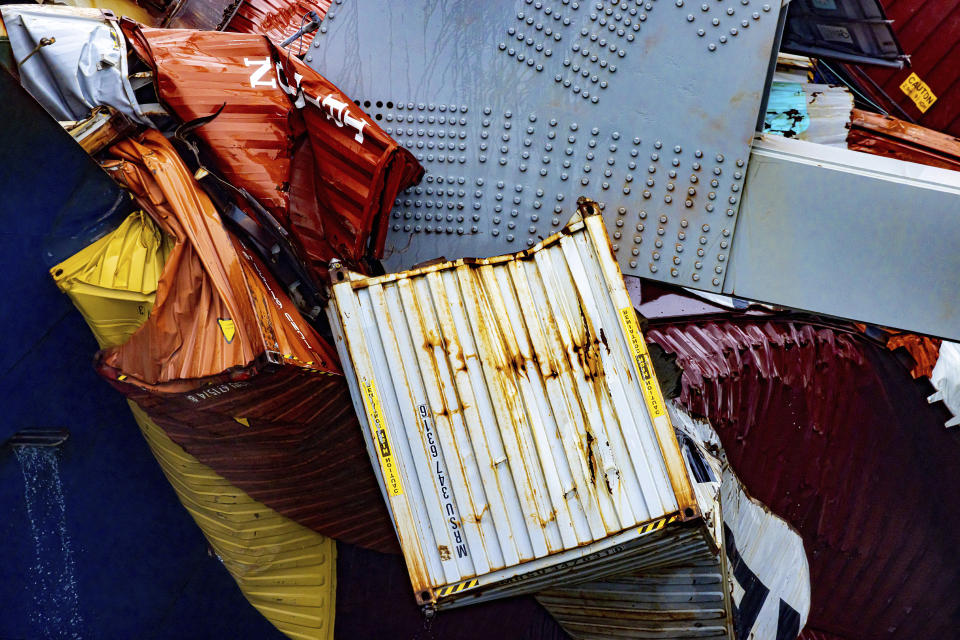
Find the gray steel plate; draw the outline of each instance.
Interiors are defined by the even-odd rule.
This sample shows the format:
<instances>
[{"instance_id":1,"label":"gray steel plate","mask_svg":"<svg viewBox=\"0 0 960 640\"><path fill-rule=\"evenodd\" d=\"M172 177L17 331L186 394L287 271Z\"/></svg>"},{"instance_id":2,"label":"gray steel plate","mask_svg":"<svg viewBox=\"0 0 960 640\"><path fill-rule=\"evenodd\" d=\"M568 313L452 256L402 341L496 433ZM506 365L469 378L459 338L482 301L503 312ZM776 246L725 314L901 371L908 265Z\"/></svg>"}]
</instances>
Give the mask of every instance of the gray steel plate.
<instances>
[{"instance_id":1,"label":"gray steel plate","mask_svg":"<svg viewBox=\"0 0 960 640\"><path fill-rule=\"evenodd\" d=\"M744 178L781 5L761 0L655 0L612 2L565 0L410 0L335 0L305 61L351 95L388 132L416 155L427 170L423 183L398 197L393 210L385 265L398 270L435 257L487 256L521 249L560 229L573 211L576 198L582 194L603 203L606 221L623 272L717 291L721 290Z\"/></svg>"}]
</instances>

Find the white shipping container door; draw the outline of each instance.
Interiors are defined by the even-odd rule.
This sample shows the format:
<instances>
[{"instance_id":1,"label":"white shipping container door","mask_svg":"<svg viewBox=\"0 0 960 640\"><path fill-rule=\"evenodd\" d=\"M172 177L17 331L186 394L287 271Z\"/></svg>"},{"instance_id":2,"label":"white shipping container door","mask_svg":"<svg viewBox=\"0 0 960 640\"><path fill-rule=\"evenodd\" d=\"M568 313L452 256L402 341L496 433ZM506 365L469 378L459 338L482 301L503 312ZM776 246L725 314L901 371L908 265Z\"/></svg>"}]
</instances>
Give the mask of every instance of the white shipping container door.
<instances>
[{"instance_id":1,"label":"white shipping container door","mask_svg":"<svg viewBox=\"0 0 960 640\"><path fill-rule=\"evenodd\" d=\"M460 260L370 279L335 268L330 318L355 397L394 520L418 601L424 603L482 585L508 580L592 553L640 535L638 525L679 513L686 519L697 516L696 502L638 324L599 214L573 220L564 231L520 254L481 260Z\"/></svg>"}]
</instances>

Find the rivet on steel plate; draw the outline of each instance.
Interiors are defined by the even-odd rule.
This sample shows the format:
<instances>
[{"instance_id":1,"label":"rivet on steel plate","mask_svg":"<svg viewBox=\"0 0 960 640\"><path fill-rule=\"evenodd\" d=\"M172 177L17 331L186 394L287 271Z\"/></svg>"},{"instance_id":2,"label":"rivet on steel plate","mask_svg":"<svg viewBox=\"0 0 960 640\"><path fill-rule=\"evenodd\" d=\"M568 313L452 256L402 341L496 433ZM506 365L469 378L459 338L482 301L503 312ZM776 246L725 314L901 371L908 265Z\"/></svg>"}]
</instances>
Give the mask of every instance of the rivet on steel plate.
<instances>
[{"instance_id":1,"label":"rivet on steel plate","mask_svg":"<svg viewBox=\"0 0 960 640\"><path fill-rule=\"evenodd\" d=\"M764 12L769 12L771 8L769 4L765 4L762 8Z\"/></svg>"},{"instance_id":2,"label":"rivet on steel plate","mask_svg":"<svg viewBox=\"0 0 960 640\"><path fill-rule=\"evenodd\" d=\"M713 18L711 22L715 28L716 27L719 26L719 22L720 22L718 18Z\"/></svg>"},{"instance_id":3,"label":"rivet on steel plate","mask_svg":"<svg viewBox=\"0 0 960 640\"><path fill-rule=\"evenodd\" d=\"M715 43L711 43L708 45L708 49L711 51L715 51L717 47Z\"/></svg>"}]
</instances>

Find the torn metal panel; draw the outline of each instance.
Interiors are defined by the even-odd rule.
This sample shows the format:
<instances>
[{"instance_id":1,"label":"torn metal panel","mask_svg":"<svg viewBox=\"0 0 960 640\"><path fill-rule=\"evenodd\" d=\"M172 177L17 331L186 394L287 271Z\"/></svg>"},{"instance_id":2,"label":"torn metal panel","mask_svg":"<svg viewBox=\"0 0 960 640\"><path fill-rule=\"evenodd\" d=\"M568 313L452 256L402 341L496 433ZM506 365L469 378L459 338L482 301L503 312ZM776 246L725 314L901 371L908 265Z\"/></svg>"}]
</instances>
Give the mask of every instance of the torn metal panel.
<instances>
[{"instance_id":1,"label":"torn metal panel","mask_svg":"<svg viewBox=\"0 0 960 640\"><path fill-rule=\"evenodd\" d=\"M724 444L725 452L748 492L797 529L803 537L810 565L812 596L808 627L832 636L847 638L949 638L960 623L960 609L956 597L960 576L943 568L956 566L956 544L942 532L960 528L960 516L941 507L952 500L960 479L956 434L942 425L949 416L941 405L926 403L930 390L925 381L914 381L898 358L884 347L870 342L854 329L828 328L821 323L778 318L764 320L736 319L714 322L673 322L648 329L646 337L674 354L683 370L683 389L678 402L693 414L707 416Z\"/></svg>"},{"instance_id":2,"label":"torn metal panel","mask_svg":"<svg viewBox=\"0 0 960 640\"><path fill-rule=\"evenodd\" d=\"M879 0L793 0L790 6L781 48L792 53L843 60L853 62L902 68L906 59Z\"/></svg>"},{"instance_id":3,"label":"torn metal panel","mask_svg":"<svg viewBox=\"0 0 960 640\"><path fill-rule=\"evenodd\" d=\"M181 447L255 499L308 528L361 545L387 551L395 549L395 539L374 479L366 465L362 436L333 350L306 322L260 260L226 232L216 211L172 146L158 131L150 131L112 147L106 168L134 194L162 230L175 240L165 263L149 318L127 341L97 354L98 371L126 396L137 403Z\"/></svg>"},{"instance_id":4,"label":"torn metal panel","mask_svg":"<svg viewBox=\"0 0 960 640\"><path fill-rule=\"evenodd\" d=\"M502 0L484 2L416 0L400 6L389 0L356 0L332 6L304 61L331 78L426 166L426 181L395 199L385 260L388 269L407 268L435 257L488 256L527 248L562 228L569 202L587 194L604 205L608 229L623 273L720 291L730 235L734 233L750 140L755 130L775 42L782 3L759 0L724 4L677 1L585 2Z\"/></svg>"},{"instance_id":5,"label":"torn metal panel","mask_svg":"<svg viewBox=\"0 0 960 640\"><path fill-rule=\"evenodd\" d=\"M125 137L136 132L136 126L119 113L107 107L96 107L90 117L83 121L72 123L61 123L88 154L94 154Z\"/></svg>"},{"instance_id":6,"label":"torn metal panel","mask_svg":"<svg viewBox=\"0 0 960 640\"><path fill-rule=\"evenodd\" d=\"M112 107L137 123L150 126L151 121L138 102L128 79L127 52L125 40L115 20L100 10L47 5L5 5L0 8L23 86L58 120L81 120L87 118L93 108L103 105Z\"/></svg>"},{"instance_id":7,"label":"torn metal panel","mask_svg":"<svg viewBox=\"0 0 960 640\"><path fill-rule=\"evenodd\" d=\"M643 555L644 522L669 522L677 512L694 519L698 508L655 375L599 215L590 215L523 253L482 260L461 260L370 279L339 269L335 270L330 316L373 461L388 500L418 601L442 606L532 590L539 579L555 582L573 562L593 571L606 571L602 558L616 548L624 551L613 564L620 568ZM596 213L596 204L585 201L583 212Z\"/></svg>"},{"instance_id":8,"label":"torn metal panel","mask_svg":"<svg viewBox=\"0 0 960 640\"><path fill-rule=\"evenodd\" d=\"M882 115L854 109L852 114L851 125L846 144L849 149L900 160L960 171L960 138L940 132L887 115Z\"/></svg>"},{"instance_id":9,"label":"torn metal panel","mask_svg":"<svg viewBox=\"0 0 960 640\"><path fill-rule=\"evenodd\" d=\"M735 243L729 257L725 294L951 339L960 339L960 290L947 275L960 271L960 173L776 136L763 136L755 142ZM830 193L830 205L824 202L823 193Z\"/></svg>"},{"instance_id":10,"label":"torn metal panel","mask_svg":"<svg viewBox=\"0 0 960 640\"><path fill-rule=\"evenodd\" d=\"M228 24L226 30L247 33L257 33L265 35L274 42L281 43L298 30L305 21L304 16L312 11L322 20L332 3L332 0L240 0L235 14ZM288 46L288 50L295 53L301 50L306 51L315 37L315 32L304 34L302 38Z\"/></svg>"},{"instance_id":11,"label":"torn metal panel","mask_svg":"<svg viewBox=\"0 0 960 640\"><path fill-rule=\"evenodd\" d=\"M315 274L324 275L327 261L337 258L356 268L366 269L365 259L381 255L389 211L396 193L419 179L422 171L416 161L331 83L261 35L145 28L126 22L123 26L138 54L154 67L159 97L184 121L210 116L224 106L219 115L194 131L216 158L216 170L233 185L246 190L270 212L291 235Z\"/></svg>"},{"instance_id":12,"label":"torn metal panel","mask_svg":"<svg viewBox=\"0 0 960 640\"><path fill-rule=\"evenodd\" d=\"M567 583L537 594L537 598L576 640L614 640L620 638L724 638L730 640L795 640L806 621L810 603L809 571L802 538L764 506L748 496L727 463L717 435L708 423L696 419L678 407L669 407L704 517L704 525L712 544L703 544L698 555L666 561L657 565L589 581L579 581L573 575Z\"/></svg>"}]
</instances>

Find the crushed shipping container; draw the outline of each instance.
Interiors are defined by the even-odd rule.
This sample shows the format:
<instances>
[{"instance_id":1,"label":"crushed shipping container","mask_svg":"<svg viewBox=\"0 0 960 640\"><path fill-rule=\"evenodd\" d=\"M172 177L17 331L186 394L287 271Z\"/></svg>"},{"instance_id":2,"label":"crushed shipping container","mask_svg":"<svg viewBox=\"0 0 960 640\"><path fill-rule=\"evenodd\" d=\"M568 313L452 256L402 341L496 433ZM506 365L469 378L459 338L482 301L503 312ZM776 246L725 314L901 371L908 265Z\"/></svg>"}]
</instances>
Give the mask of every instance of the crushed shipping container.
<instances>
[{"instance_id":1,"label":"crushed shipping container","mask_svg":"<svg viewBox=\"0 0 960 640\"><path fill-rule=\"evenodd\" d=\"M727 462L719 438L708 423L694 419L681 408L668 403L668 408L679 435L687 467L711 536L718 546L715 553L706 550L698 557L664 562L652 567L580 583L564 584L537 594L537 598L575 639L610 640L627 637L672 640L676 638L723 638L731 640L794 640L805 624L810 608L809 569L801 536L764 506L749 497Z\"/></svg>"},{"instance_id":2,"label":"crushed shipping container","mask_svg":"<svg viewBox=\"0 0 960 640\"><path fill-rule=\"evenodd\" d=\"M384 513L374 478L366 469L362 437L334 351L300 315L261 261L225 230L215 208L170 144L159 132L149 130L136 139L128 139L112 148L105 169L134 193L142 207L174 241L158 285L156 299L148 320L125 342L98 354L98 371L130 399L134 400L173 441L258 501L308 528L368 547L389 551L396 545L385 515L370 519L366 513Z\"/></svg>"},{"instance_id":3,"label":"crushed shipping container","mask_svg":"<svg viewBox=\"0 0 960 640\"><path fill-rule=\"evenodd\" d=\"M83 120L96 106L109 105L135 122L149 126L151 122L147 112L149 106L139 104L129 80L126 42L114 16L97 9L56 6L27 5L7 5L0 8L22 84L50 114L59 120Z\"/></svg>"},{"instance_id":4,"label":"crushed shipping container","mask_svg":"<svg viewBox=\"0 0 960 640\"><path fill-rule=\"evenodd\" d=\"M368 259L382 256L389 213L397 193L419 181L424 171L412 155L393 140L347 96L320 75L261 35L149 28L125 21L122 28L140 57L154 68L158 96L184 122L217 115L194 132L212 153L218 171L229 183L250 193L289 232L315 276L324 277L327 262L335 258L365 272L369 267ZM238 206L245 209L248 203L238 198Z\"/></svg>"},{"instance_id":5,"label":"crushed shipping container","mask_svg":"<svg viewBox=\"0 0 960 640\"><path fill-rule=\"evenodd\" d=\"M371 279L336 267L329 316L372 459L392 514L417 601L438 608L531 591L575 575L604 575L657 561L657 544L673 553L698 553L708 542L691 485L637 321L595 203L581 199L582 218L525 252L489 259L464 259Z\"/></svg>"},{"instance_id":6,"label":"crushed shipping container","mask_svg":"<svg viewBox=\"0 0 960 640\"><path fill-rule=\"evenodd\" d=\"M178 446L134 402L129 402L133 415L146 441L172 487L250 603L290 638L332 639L335 596L335 544L332 540L296 523L256 501ZM160 275L174 242L143 211L132 214L114 231L50 270L56 282L80 310L102 349L124 344L147 320L155 301Z\"/></svg>"}]
</instances>

